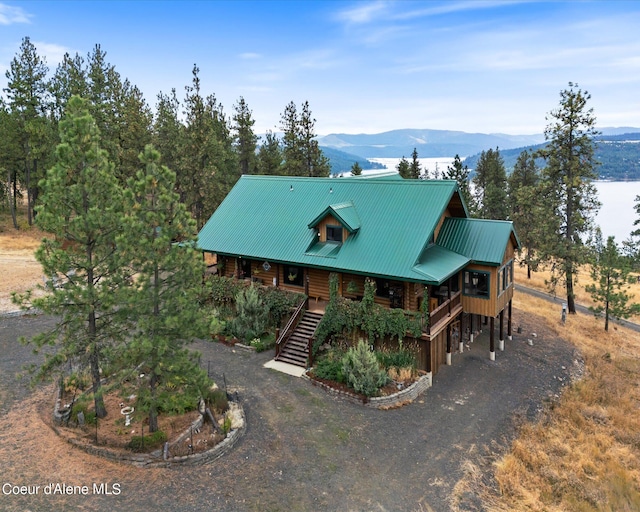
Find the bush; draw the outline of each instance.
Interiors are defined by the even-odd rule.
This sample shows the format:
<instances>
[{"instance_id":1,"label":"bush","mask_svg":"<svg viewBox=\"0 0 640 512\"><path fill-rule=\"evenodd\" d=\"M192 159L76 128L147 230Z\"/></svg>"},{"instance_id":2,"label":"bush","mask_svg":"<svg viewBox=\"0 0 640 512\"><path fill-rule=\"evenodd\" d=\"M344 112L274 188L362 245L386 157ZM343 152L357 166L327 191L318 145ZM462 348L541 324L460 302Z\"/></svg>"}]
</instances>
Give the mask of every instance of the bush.
<instances>
[{"instance_id":1,"label":"bush","mask_svg":"<svg viewBox=\"0 0 640 512\"><path fill-rule=\"evenodd\" d=\"M162 431L159 430L147 436L134 436L126 446L127 449L135 452L139 452L156 449L163 445L166 442L167 438L166 434Z\"/></svg>"},{"instance_id":2,"label":"bush","mask_svg":"<svg viewBox=\"0 0 640 512\"><path fill-rule=\"evenodd\" d=\"M205 401L211 409L220 414L225 412L229 409L227 394L221 389L218 388L210 390L210 391L205 399Z\"/></svg>"},{"instance_id":3,"label":"bush","mask_svg":"<svg viewBox=\"0 0 640 512\"><path fill-rule=\"evenodd\" d=\"M343 370L343 364L342 359L344 354L335 350L331 350L328 354L317 361L314 369L314 373L316 377L341 383L346 383L346 381Z\"/></svg>"},{"instance_id":4,"label":"bush","mask_svg":"<svg viewBox=\"0 0 640 512\"><path fill-rule=\"evenodd\" d=\"M72 419L76 420L79 412L82 412L84 416L84 421L86 425L95 425L97 421L95 411L88 411L88 402L85 400L79 400L73 405L70 416Z\"/></svg>"},{"instance_id":5,"label":"bush","mask_svg":"<svg viewBox=\"0 0 640 512\"><path fill-rule=\"evenodd\" d=\"M244 342L263 334L266 329L268 312L255 286L250 286L240 291L236 296L236 316L231 323L231 329L234 335Z\"/></svg>"},{"instance_id":6,"label":"bush","mask_svg":"<svg viewBox=\"0 0 640 512\"><path fill-rule=\"evenodd\" d=\"M377 351L376 356L378 361L386 371L393 367L397 369L410 367L411 368L416 368L417 366L416 358L413 352L406 349L402 348L394 351L387 350Z\"/></svg>"},{"instance_id":7,"label":"bush","mask_svg":"<svg viewBox=\"0 0 640 512\"><path fill-rule=\"evenodd\" d=\"M357 392L363 394L368 397L375 395L381 387L385 385L388 381L388 377L385 371L381 369L377 359L374 353L370 351L368 345L361 339L355 347L351 347L344 356L342 360L342 369L346 379L347 384Z\"/></svg>"}]
</instances>

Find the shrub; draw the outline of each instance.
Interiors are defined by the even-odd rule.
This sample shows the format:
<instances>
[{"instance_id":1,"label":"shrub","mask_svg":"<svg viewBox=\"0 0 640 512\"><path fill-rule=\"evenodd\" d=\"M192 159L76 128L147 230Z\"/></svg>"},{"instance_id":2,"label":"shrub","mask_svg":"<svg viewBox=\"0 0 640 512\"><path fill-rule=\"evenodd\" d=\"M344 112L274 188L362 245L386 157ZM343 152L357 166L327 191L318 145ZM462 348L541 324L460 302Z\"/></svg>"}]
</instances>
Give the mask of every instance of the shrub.
<instances>
[{"instance_id":1,"label":"shrub","mask_svg":"<svg viewBox=\"0 0 640 512\"><path fill-rule=\"evenodd\" d=\"M416 358L413 352L402 347L401 349L392 351L388 350L377 351L376 356L379 363L387 370L394 368L398 369L407 367L416 368L417 366Z\"/></svg>"},{"instance_id":2,"label":"shrub","mask_svg":"<svg viewBox=\"0 0 640 512\"><path fill-rule=\"evenodd\" d=\"M370 351L368 345L361 339L356 346L349 349L342 359L343 369L347 384L353 388L356 392L361 393L368 397L375 395L381 387L388 382L388 377L385 371L380 368L378 361L374 353Z\"/></svg>"},{"instance_id":3,"label":"shrub","mask_svg":"<svg viewBox=\"0 0 640 512\"><path fill-rule=\"evenodd\" d=\"M137 452L156 449L163 445L166 442L167 438L166 434L162 431L159 430L146 436L134 436L126 446L126 448L132 451Z\"/></svg>"},{"instance_id":4,"label":"shrub","mask_svg":"<svg viewBox=\"0 0 640 512\"><path fill-rule=\"evenodd\" d=\"M217 413L221 414L227 411L229 407L228 402L227 394L221 389L217 388L209 391L208 396L205 398L205 402L209 405L211 409L215 410Z\"/></svg>"},{"instance_id":5,"label":"shrub","mask_svg":"<svg viewBox=\"0 0 640 512\"><path fill-rule=\"evenodd\" d=\"M342 360L344 355L343 353L335 350L332 350L317 361L314 370L315 377L342 383L346 383L346 381L343 370L343 364Z\"/></svg>"},{"instance_id":6,"label":"shrub","mask_svg":"<svg viewBox=\"0 0 640 512\"><path fill-rule=\"evenodd\" d=\"M72 419L76 419L79 412L82 412L84 416L84 421L86 425L95 425L97 420L96 419L96 415L94 411L88 411L88 400L79 400L73 405L70 416Z\"/></svg>"},{"instance_id":7,"label":"shrub","mask_svg":"<svg viewBox=\"0 0 640 512\"><path fill-rule=\"evenodd\" d=\"M250 286L240 291L236 296L236 316L231 323L231 328L234 334L240 339L244 341L254 338L263 334L266 328L268 311L254 286Z\"/></svg>"}]
</instances>

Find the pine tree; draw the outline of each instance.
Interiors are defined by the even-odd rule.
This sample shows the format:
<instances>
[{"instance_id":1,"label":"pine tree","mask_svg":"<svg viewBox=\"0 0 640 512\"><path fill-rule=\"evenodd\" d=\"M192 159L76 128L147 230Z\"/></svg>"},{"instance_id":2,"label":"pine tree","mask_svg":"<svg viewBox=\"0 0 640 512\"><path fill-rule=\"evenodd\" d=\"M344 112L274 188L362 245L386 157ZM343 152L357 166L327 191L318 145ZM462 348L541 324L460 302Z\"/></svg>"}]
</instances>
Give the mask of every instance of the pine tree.
<instances>
[{"instance_id":1,"label":"pine tree","mask_svg":"<svg viewBox=\"0 0 640 512\"><path fill-rule=\"evenodd\" d=\"M396 167L396 169L402 178L406 179L410 179L410 165L409 163L404 156L402 158Z\"/></svg>"},{"instance_id":2,"label":"pine tree","mask_svg":"<svg viewBox=\"0 0 640 512\"><path fill-rule=\"evenodd\" d=\"M409 171L408 175L410 179L420 179L422 171L420 163L418 157L417 149L415 147L412 153L412 159L409 166Z\"/></svg>"},{"instance_id":3,"label":"pine tree","mask_svg":"<svg viewBox=\"0 0 640 512\"><path fill-rule=\"evenodd\" d=\"M500 155L498 148L495 150L482 151L476 167L476 175L474 179L476 202L478 206L478 212L480 217L488 219L505 220L508 216L507 193L507 187L506 172L503 159Z\"/></svg>"},{"instance_id":4,"label":"pine tree","mask_svg":"<svg viewBox=\"0 0 640 512\"><path fill-rule=\"evenodd\" d=\"M180 152L184 144L182 140L184 136L184 127L179 120L179 114L180 104L174 88L168 96L160 92L157 97L156 110L153 126L153 134L152 139L154 147L161 153L162 163L176 173L176 190L180 197L181 202L185 203L186 197L186 193L180 175Z\"/></svg>"},{"instance_id":5,"label":"pine tree","mask_svg":"<svg viewBox=\"0 0 640 512\"><path fill-rule=\"evenodd\" d=\"M508 179L508 189L510 217L513 222L524 250L524 256L521 261L527 268L527 278L531 278L531 271L537 267L536 250L540 236L539 224L544 214L541 208L538 193L540 174L533 154L526 150L521 152L511 174Z\"/></svg>"},{"instance_id":6,"label":"pine tree","mask_svg":"<svg viewBox=\"0 0 640 512\"><path fill-rule=\"evenodd\" d=\"M540 249L541 258L551 264L552 277L549 283L553 289L559 282L565 285L569 313L575 314L574 286L576 273L580 265L586 262L588 253L583 240L592 232L594 216L600 205L597 199L597 192L592 181L598 177L595 169L597 164L594 157L594 138L598 133L595 127L596 120L591 109L586 108L591 97L589 93L578 88L578 84L570 83L569 88L561 91L559 108L551 112L547 118L549 123L545 131L545 138L550 142L540 153L547 163L542 171L541 196L545 210Z\"/></svg>"},{"instance_id":7,"label":"pine tree","mask_svg":"<svg viewBox=\"0 0 640 512\"><path fill-rule=\"evenodd\" d=\"M244 175L256 173L256 150L258 138L253 131L255 121L252 117L252 113L243 97L239 97L238 104L234 105L233 126L234 134L234 144L237 153L240 166L240 173Z\"/></svg>"},{"instance_id":8,"label":"pine tree","mask_svg":"<svg viewBox=\"0 0 640 512\"><path fill-rule=\"evenodd\" d=\"M47 356L37 375L44 378L61 366L73 362L90 367L96 416L101 418L106 415L101 388L101 368L105 360L105 355L123 335L120 315L119 293L127 279L115 242L122 225L122 193L113 174L113 168L99 144L99 132L84 100L74 97L69 100L66 117L60 122L61 142L56 151L57 162L41 183L43 190L37 221L40 228L51 235L44 239L35 256L43 267L44 274L50 278L46 286L48 294L32 300L33 305L46 313L60 317L57 329L34 337L32 341L39 348L46 344L58 344L58 350L52 355Z\"/></svg>"},{"instance_id":9,"label":"pine tree","mask_svg":"<svg viewBox=\"0 0 640 512\"><path fill-rule=\"evenodd\" d=\"M362 175L362 169L358 162L357 161L352 165L351 172L351 176L358 176Z\"/></svg>"},{"instance_id":10,"label":"pine tree","mask_svg":"<svg viewBox=\"0 0 640 512\"><path fill-rule=\"evenodd\" d=\"M264 141L260 147L258 154L258 173L264 175L283 175L283 154L278 137L271 131L267 131Z\"/></svg>"},{"instance_id":11,"label":"pine tree","mask_svg":"<svg viewBox=\"0 0 640 512\"><path fill-rule=\"evenodd\" d=\"M308 101L305 101L302 105L299 122L298 120L301 146L303 159L303 175L311 177L328 177L330 173L330 164L320 148L316 139L315 128L315 118L313 118Z\"/></svg>"},{"instance_id":12,"label":"pine tree","mask_svg":"<svg viewBox=\"0 0 640 512\"><path fill-rule=\"evenodd\" d=\"M20 163L21 169L15 171L14 188L16 180L21 179L27 194L27 213L29 226L33 223L34 208L39 192L37 184L51 158L48 141L51 141L51 124L48 118L49 104L47 81L48 68L45 59L39 56L36 48L29 38L25 37L22 42L19 53L11 62L10 67L6 72L7 86L4 91L7 95L9 109L14 119L13 127L16 131L17 143L11 147L19 152L16 158Z\"/></svg>"},{"instance_id":13,"label":"pine tree","mask_svg":"<svg viewBox=\"0 0 640 512\"><path fill-rule=\"evenodd\" d=\"M606 245L603 244L601 234L598 227L595 244L592 249L591 270L591 278L595 284L587 285L585 288L596 305L589 308L596 317L605 317L604 331L608 331L610 316L617 319L628 318L633 314L640 313L640 304L630 303L632 296L629 295L629 270L628 260L621 255L613 237L608 237Z\"/></svg>"},{"instance_id":14,"label":"pine tree","mask_svg":"<svg viewBox=\"0 0 640 512\"><path fill-rule=\"evenodd\" d=\"M475 202L470 190L469 179L470 172L467 165L463 166L460 158L458 154L456 154L451 166L447 166L447 171L443 171L443 179L448 179L457 181L461 195L471 215L475 212Z\"/></svg>"},{"instance_id":15,"label":"pine tree","mask_svg":"<svg viewBox=\"0 0 640 512\"><path fill-rule=\"evenodd\" d=\"M308 101L304 101L299 115L295 104L292 100L286 107L281 117L281 128L283 132L282 145L282 150L284 162L283 167L283 174L294 176L325 177L330 175L330 165L328 160L324 155L317 142L315 132L315 120L312 116Z\"/></svg>"},{"instance_id":16,"label":"pine tree","mask_svg":"<svg viewBox=\"0 0 640 512\"><path fill-rule=\"evenodd\" d=\"M201 258L194 247L197 234L195 222L188 213L175 190L175 173L160 164L160 154L149 145L139 157L145 168L129 179L124 201L126 214L117 243L124 259L131 268L131 274L136 276L134 284L128 291L126 310L128 317L135 321L136 327L118 359L132 368L140 367L145 376L137 393L138 408L149 413L149 430L154 433L158 428L158 411L163 407L163 399L169 388L178 381L188 386L196 385L199 378L199 368L192 355L185 348L188 341L203 334L203 325L198 301L203 271ZM180 385L172 393L181 393ZM195 382L190 376L198 377Z\"/></svg>"}]
</instances>

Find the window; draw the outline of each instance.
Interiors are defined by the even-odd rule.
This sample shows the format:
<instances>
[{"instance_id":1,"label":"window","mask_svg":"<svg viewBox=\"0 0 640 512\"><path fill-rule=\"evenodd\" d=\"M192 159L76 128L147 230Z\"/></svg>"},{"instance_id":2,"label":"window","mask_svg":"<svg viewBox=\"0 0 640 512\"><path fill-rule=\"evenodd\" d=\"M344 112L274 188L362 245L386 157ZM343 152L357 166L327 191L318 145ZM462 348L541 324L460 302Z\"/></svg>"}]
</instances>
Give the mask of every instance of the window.
<instances>
[{"instance_id":1,"label":"window","mask_svg":"<svg viewBox=\"0 0 640 512\"><path fill-rule=\"evenodd\" d=\"M343 233L342 226L326 225L326 235L327 241L330 241L342 243L343 239L342 237Z\"/></svg>"},{"instance_id":2,"label":"window","mask_svg":"<svg viewBox=\"0 0 640 512\"><path fill-rule=\"evenodd\" d=\"M377 278L375 279L376 285L376 296L385 298L389 298L390 283L389 280Z\"/></svg>"},{"instance_id":3,"label":"window","mask_svg":"<svg viewBox=\"0 0 640 512\"><path fill-rule=\"evenodd\" d=\"M490 273L486 272L472 271L464 271L464 295L489 299L490 295Z\"/></svg>"},{"instance_id":4,"label":"window","mask_svg":"<svg viewBox=\"0 0 640 512\"><path fill-rule=\"evenodd\" d=\"M499 293L501 294L510 287L513 281L513 260L511 260L501 268L498 275Z\"/></svg>"},{"instance_id":5,"label":"window","mask_svg":"<svg viewBox=\"0 0 640 512\"><path fill-rule=\"evenodd\" d=\"M286 265L283 267L284 271L284 283L288 285L299 286L301 287L304 286L304 275L303 268L301 267L290 265Z\"/></svg>"}]
</instances>

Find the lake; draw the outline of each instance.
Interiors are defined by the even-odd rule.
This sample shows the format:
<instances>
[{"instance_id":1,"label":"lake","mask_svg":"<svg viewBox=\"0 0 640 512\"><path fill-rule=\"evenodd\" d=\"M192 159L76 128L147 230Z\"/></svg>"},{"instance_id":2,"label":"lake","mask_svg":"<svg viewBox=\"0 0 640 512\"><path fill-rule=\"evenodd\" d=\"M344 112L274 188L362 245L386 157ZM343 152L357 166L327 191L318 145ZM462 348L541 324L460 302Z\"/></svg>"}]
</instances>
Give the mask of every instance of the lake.
<instances>
[{"instance_id":1,"label":"lake","mask_svg":"<svg viewBox=\"0 0 640 512\"><path fill-rule=\"evenodd\" d=\"M640 182L607 182L599 181L594 183L598 192L598 197L602 205L596 217L596 223L600 226L604 237L615 236L615 240L619 243L628 238L633 229L633 223L636 218L634 207L634 198L640 194ZM436 169L442 174L453 161L454 157L439 157L437 158L425 158L419 159L421 166L432 174ZM389 170L395 170L400 158L370 158L369 160L383 164ZM364 171L365 174L374 173L379 171Z\"/></svg>"}]
</instances>

